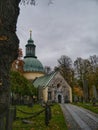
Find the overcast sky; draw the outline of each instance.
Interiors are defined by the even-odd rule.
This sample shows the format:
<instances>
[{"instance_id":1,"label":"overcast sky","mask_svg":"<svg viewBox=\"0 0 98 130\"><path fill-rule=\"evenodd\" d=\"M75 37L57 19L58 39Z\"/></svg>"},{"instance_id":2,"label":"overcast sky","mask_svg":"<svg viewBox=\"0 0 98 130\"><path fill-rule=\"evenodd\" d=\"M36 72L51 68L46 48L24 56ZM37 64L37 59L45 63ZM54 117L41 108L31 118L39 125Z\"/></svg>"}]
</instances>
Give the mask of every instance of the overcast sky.
<instances>
[{"instance_id":1,"label":"overcast sky","mask_svg":"<svg viewBox=\"0 0 98 130\"><path fill-rule=\"evenodd\" d=\"M76 60L77 57L87 58L90 56L95 54L98 55L98 0L53 0L54 4L52 4L48 5L48 0L37 0L37 5L35 6L25 5L27 6L20 5L20 14L18 18L17 29L17 34L19 38L20 42L20 46L23 50L25 56L25 46L27 43L28 38L29 40L29 31L32 30L32 37L36 46L36 55L41 62L42 62L43 66L51 66L52 68L58 64L57 60L62 56L60 55L65 55L69 56L72 60Z\"/></svg>"}]
</instances>

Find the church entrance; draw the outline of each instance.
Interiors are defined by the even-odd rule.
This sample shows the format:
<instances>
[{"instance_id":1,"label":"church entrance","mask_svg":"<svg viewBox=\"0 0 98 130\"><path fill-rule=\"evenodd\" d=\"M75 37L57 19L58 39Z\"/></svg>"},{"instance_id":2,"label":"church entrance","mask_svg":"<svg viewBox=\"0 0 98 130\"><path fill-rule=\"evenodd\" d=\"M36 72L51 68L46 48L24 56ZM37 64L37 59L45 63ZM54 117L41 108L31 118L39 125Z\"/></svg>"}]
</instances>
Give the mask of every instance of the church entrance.
<instances>
[{"instance_id":1,"label":"church entrance","mask_svg":"<svg viewBox=\"0 0 98 130\"><path fill-rule=\"evenodd\" d=\"M58 103L61 103L62 101L62 96L60 95L58 95Z\"/></svg>"}]
</instances>

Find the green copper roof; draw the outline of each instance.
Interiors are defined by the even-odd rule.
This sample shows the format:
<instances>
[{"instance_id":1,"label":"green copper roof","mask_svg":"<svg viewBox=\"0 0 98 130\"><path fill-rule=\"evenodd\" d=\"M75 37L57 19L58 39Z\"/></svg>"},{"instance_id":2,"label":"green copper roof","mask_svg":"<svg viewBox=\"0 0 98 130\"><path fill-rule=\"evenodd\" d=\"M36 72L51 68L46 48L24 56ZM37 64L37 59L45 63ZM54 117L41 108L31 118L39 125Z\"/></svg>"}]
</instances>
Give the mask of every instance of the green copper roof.
<instances>
[{"instance_id":1,"label":"green copper roof","mask_svg":"<svg viewBox=\"0 0 98 130\"><path fill-rule=\"evenodd\" d=\"M35 46L33 43L35 42L30 38L28 41L28 44L33 44Z\"/></svg>"},{"instance_id":2,"label":"green copper roof","mask_svg":"<svg viewBox=\"0 0 98 130\"><path fill-rule=\"evenodd\" d=\"M33 83L33 84L36 88L39 87L46 87L54 76L55 76L56 72L53 72L53 73L43 76L37 78Z\"/></svg>"},{"instance_id":3,"label":"green copper roof","mask_svg":"<svg viewBox=\"0 0 98 130\"><path fill-rule=\"evenodd\" d=\"M34 72L32 71L37 72L44 72L44 70L43 66L40 61L36 58L28 57L29 58L24 58L24 68L23 66L24 70L25 71L29 71Z\"/></svg>"}]
</instances>

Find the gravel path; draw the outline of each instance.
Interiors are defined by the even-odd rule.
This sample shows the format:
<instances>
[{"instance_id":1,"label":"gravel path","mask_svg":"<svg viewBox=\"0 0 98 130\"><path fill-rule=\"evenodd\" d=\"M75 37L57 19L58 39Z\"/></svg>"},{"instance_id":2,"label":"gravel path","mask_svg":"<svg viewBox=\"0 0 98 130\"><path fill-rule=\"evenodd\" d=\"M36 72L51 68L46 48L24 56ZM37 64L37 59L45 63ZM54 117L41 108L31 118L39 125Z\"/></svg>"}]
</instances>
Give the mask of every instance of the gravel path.
<instances>
[{"instance_id":1,"label":"gravel path","mask_svg":"<svg viewBox=\"0 0 98 130\"><path fill-rule=\"evenodd\" d=\"M90 111L80 107L70 104L60 104L61 107L64 114L65 120L67 121L68 129L69 130L98 130L98 114L93 114L95 113L91 112Z\"/></svg>"}]
</instances>

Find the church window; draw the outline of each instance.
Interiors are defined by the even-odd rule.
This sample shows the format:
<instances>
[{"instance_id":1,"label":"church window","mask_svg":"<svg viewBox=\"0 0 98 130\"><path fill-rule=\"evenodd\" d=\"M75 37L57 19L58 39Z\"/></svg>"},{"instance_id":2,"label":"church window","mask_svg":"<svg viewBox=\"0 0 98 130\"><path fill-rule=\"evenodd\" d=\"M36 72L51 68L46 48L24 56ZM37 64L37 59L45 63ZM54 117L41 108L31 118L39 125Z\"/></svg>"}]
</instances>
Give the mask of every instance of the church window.
<instances>
[{"instance_id":1,"label":"church window","mask_svg":"<svg viewBox=\"0 0 98 130\"><path fill-rule=\"evenodd\" d=\"M51 100L51 92L48 92L48 100Z\"/></svg>"},{"instance_id":2,"label":"church window","mask_svg":"<svg viewBox=\"0 0 98 130\"><path fill-rule=\"evenodd\" d=\"M57 86L58 89L60 87L60 83L58 83Z\"/></svg>"}]
</instances>

